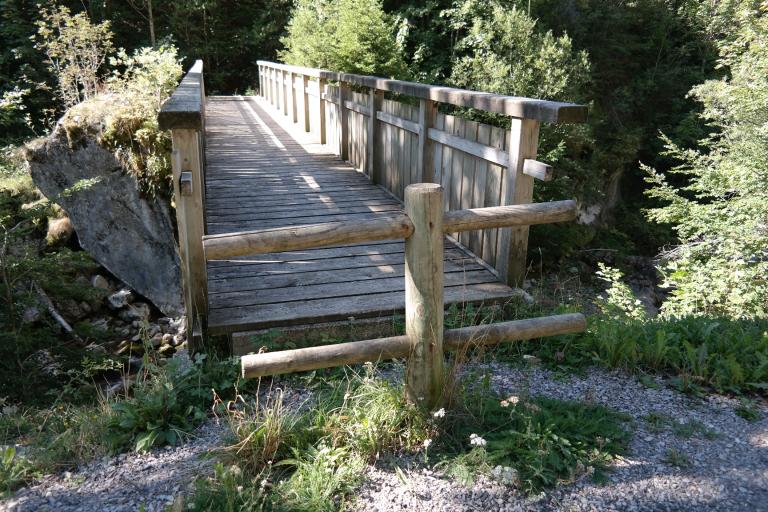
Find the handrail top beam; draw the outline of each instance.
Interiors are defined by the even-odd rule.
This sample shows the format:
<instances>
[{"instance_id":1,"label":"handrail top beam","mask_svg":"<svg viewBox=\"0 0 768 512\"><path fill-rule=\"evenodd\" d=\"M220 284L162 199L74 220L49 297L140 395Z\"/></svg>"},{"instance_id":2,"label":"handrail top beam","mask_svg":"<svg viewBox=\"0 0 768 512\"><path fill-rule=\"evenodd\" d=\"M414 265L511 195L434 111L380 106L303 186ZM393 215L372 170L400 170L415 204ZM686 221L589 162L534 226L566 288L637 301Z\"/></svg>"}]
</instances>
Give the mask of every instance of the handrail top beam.
<instances>
[{"instance_id":1,"label":"handrail top beam","mask_svg":"<svg viewBox=\"0 0 768 512\"><path fill-rule=\"evenodd\" d=\"M284 71L305 75L310 77L349 83L356 85L457 106L471 108L518 118L531 119L551 123L581 123L586 121L588 108L584 105L512 96L397 80L380 77L338 72L277 63L259 60L256 65L270 67Z\"/></svg>"},{"instance_id":2,"label":"handrail top beam","mask_svg":"<svg viewBox=\"0 0 768 512\"><path fill-rule=\"evenodd\" d=\"M172 95L164 102L158 115L158 122L160 130L181 129L190 129L199 130L203 127L202 119L203 111L202 98L203 60L196 60Z\"/></svg>"}]
</instances>

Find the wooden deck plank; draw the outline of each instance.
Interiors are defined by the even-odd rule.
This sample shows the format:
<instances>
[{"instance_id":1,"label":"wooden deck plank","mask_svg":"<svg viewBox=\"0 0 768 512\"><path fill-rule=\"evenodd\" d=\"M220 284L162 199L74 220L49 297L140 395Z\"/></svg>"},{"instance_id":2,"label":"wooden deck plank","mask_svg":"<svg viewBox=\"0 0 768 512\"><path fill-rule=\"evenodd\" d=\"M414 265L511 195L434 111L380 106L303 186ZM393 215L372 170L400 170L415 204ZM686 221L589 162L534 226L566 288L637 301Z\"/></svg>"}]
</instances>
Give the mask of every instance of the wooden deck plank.
<instances>
[{"instance_id":1,"label":"wooden deck plank","mask_svg":"<svg viewBox=\"0 0 768 512\"><path fill-rule=\"evenodd\" d=\"M368 177L331 153L331 148L320 144L296 128L287 128L275 108L255 99L209 97L206 112L206 218L208 234L338 221L355 221L400 212L403 207L390 193L370 182ZM349 318L384 317L402 310L404 305L404 244L401 240L375 242L244 257L208 262L209 304L209 328L213 335L256 329L339 320ZM507 300L514 293L471 254L447 240L445 254L445 303Z\"/></svg>"}]
</instances>

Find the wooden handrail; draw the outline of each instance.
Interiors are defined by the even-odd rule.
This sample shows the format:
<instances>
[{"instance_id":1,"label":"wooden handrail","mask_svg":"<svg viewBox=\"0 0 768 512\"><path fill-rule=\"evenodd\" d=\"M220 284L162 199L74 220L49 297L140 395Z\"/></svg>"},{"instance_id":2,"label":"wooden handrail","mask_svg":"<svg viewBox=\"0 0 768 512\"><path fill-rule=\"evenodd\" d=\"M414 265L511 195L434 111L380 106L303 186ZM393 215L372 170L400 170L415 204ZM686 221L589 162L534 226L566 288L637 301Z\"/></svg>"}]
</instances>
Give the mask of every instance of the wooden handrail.
<instances>
[{"instance_id":1,"label":"wooden handrail","mask_svg":"<svg viewBox=\"0 0 768 512\"><path fill-rule=\"evenodd\" d=\"M175 208L178 230L179 254L184 293L184 300L190 344L190 349L194 351L200 349L201 335L207 322L207 276L202 241L205 231L205 136L205 96L202 61L198 59L180 83L176 90L164 103L158 115L158 126L164 130L170 130L173 150L171 158Z\"/></svg>"},{"instance_id":2,"label":"wooden handrail","mask_svg":"<svg viewBox=\"0 0 768 512\"><path fill-rule=\"evenodd\" d=\"M244 378L252 378L369 362L374 362L409 357L411 349L411 343L407 335L390 337L272 352L252 354L241 357L241 370ZM443 349L456 351L476 346L484 346L516 341L580 332L586 328L586 319L581 313L566 314L504 322L446 330L444 334Z\"/></svg>"},{"instance_id":3,"label":"wooden handrail","mask_svg":"<svg viewBox=\"0 0 768 512\"><path fill-rule=\"evenodd\" d=\"M414 97L457 106L477 109L520 118L552 123L580 123L586 121L588 107L571 103L559 102L511 96L397 80L380 77L362 75L289 65L259 60L256 64L286 72L304 75L314 78L341 82Z\"/></svg>"},{"instance_id":4,"label":"wooden handrail","mask_svg":"<svg viewBox=\"0 0 768 512\"><path fill-rule=\"evenodd\" d=\"M412 220L405 213L393 216L385 216L375 219L351 222L331 222L292 227L277 228L206 236L203 240L206 260L218 260L240 256L309 249L343 244L358 243L392 239L408 239L414 231ZM482 229L543 224L570 221L576 219L577 205L573 200L461 210L445 212L441 231L448 233Z\"/></svg>"},{"instance_id":5,"label":"wooden handrail","mask_svg":"<svg viewBox=\"0 0 768 512\"><path fill-rule=\"evenodd\" d=\"M172 95L164 102L158 115L158 123L161 130L184 129L200 130L203 126L204 105L203 60L197 60L188 72Z\"/></svg>"}]
</instances>

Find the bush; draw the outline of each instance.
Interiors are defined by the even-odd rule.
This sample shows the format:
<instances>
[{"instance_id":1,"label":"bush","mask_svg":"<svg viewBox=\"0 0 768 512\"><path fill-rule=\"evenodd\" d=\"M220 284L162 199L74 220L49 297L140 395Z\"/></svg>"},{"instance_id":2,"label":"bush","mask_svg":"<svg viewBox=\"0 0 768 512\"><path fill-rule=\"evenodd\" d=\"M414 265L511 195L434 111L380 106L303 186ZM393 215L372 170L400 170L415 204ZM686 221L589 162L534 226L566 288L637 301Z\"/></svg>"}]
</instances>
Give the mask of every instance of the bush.
<instances>
[{"instance_id":1,"label":"bush","mask_svg":"<svg viewBox=\"0 0 768 512\"><path fill-rule=\"evenodd\" d=\"M768 217L768 108L768 57L764 49L768 43L768 7L764 3L755 11L755 1L733 2L740 7L730 18L732 25L721 47L719 64L729 72L727 79L706 81L690 92L704 107L703 117L717 133L700 142L701 150L686 150L664 137L668 155L681 163L670 171L684 180L685 185L680 188L659 172L647 167L650 195L666 205L648 212L652 220L673 226L683 244L664 255L665 285L673 292L662 308L667 316L706 315L739 318L768 318L768 229L765 222Z\"/></svg>"},{"instance_id":2,"label":"bush","mask_svg":"<svg viewBox=\"0 0 768 512\"><path fill-rule=\"evenodd\" d=\"M207 361L203 355L198 356L193 364L185 367L177 360L170 360L163 369L157 367L145 354L143 372L133 390L133 396L112 405L112 413L107 426L109 443L113 451L121 451L130 447L138 451L145 451L157 446L177 444L184 436L205 419L208 406L213 403L215 396L219 394L227 398L233 397L238 376L237 366L233 360Z\"/></svg>"},{"instance_id":3,"label":"bush","mask_svg":"<svg viewBox=\"0 0 768 512\"><path fill-rule=\"evenodd\" d=\"M393 20L383 11L381 0L300 0L296 5L287 28L287 35L281 40L286 49L280 53L280 57L289 64L362 74L395 77L403 76L405 66L400 45L393 32Z\"/></svg>"},{"instance_id":4,"label":"bush","mask_svg":"<svg viewBox=\"0 0 768 512\"><path fill-rule=\"evenodd\" d=\"M171 144L169 132L158 130L157 115L163 102L174 90L183 73L176 48L169 46L162 46L155 49L145 48L139 49L130 57L122 50L111 63L123 71L115 71L107 86L108 93L103 94L75 106L66 113L61 122L67 133L70 146L75 147L88 135L96 137L100 144L114 153L125 169L136 178L140 190L151 197L171 198L172 192L170 156Z\"/></svg>"}]
</instances>

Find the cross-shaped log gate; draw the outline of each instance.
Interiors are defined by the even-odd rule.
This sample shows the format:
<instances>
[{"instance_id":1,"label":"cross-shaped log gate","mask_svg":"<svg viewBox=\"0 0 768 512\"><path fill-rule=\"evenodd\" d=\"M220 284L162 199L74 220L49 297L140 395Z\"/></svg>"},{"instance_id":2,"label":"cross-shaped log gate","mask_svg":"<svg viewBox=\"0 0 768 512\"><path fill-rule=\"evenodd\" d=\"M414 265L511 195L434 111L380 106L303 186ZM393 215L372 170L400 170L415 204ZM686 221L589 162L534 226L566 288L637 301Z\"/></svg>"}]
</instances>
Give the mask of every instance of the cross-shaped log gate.
<instances>
[{"instance_id":1,"label":"cross-shaped log gate","mask_svg":"<svg viewBox=\"0 0 768 512\"><path fill-rule=\"evenodd\" d=\"M203 237L206 261L253 254L279 252L401 238L405 238L405 335L291 350L245 355L241 359L243 377L250 378L395 358L407 357L406 394L410 401L430 410L440 407L443 392L444 366L444 351L461 349L474 345L487 345L583 331L586 327L584 315L576 313L497 323L444 331L443 270L443 243L445 234L480 229L497 228L561 222L575 220L577 207L574 200L461 210L443 212L443 187L432 183L418 183L405 188L405 213L359 222L336 222L209 236Z\"/></svg>"}]
</instances>

